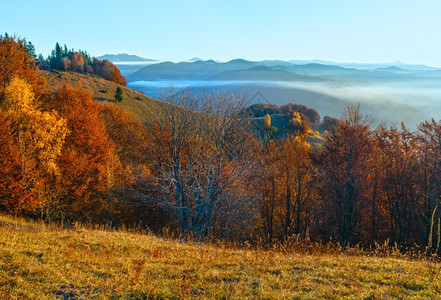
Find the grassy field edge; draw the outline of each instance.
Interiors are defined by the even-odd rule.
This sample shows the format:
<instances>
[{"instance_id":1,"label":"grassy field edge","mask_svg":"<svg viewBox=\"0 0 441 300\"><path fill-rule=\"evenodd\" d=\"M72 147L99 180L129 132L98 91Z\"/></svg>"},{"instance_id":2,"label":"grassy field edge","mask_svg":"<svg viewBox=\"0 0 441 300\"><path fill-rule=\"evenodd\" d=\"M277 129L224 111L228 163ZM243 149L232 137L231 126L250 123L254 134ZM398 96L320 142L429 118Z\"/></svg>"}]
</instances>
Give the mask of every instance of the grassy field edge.
<instances>
[{"instance_id":1,"label":"grassy field edge","mask_svg":"<svg viewBox=\"0 0 441 300\"><path fill-rule=\"evenodd\" d=\"M113 298L136 299L194 299L241 299L245 298L274 299L315 299L319 298L334 299L390 299L394 298L431 299L441 298L441 284L439 278L439 266L423 260L412 260L404 258L363 256L364 255L283 253L278 251L243 249L234 249L224 246L214 246L160 238L152 235L123 230L88 229L80 225L68 229L35 221L1 215L0 221L0 297L7 299L33 298L44 299L90 299Z\"/></svg>"}]
</instances>

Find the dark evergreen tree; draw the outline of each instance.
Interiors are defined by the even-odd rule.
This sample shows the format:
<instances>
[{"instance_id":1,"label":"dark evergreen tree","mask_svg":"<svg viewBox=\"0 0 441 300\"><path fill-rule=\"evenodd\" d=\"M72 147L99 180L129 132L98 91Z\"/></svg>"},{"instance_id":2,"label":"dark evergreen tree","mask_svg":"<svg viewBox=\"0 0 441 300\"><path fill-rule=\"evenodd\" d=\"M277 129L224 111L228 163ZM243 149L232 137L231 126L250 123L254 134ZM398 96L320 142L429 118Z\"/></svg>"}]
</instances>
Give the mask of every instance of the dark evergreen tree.
<instances>
[{"instance_id":1,"label":"dark evergreen tree","mask_svg":"<svg viewBox=\"0 0 441 300\"><path fill-rule=\"evenodd\" d=\"M58 70L62 68L62 57L63 51L58 42L57 41L55 48L55 69L59 69Z\"/></svg>"},{"instance_id":2,"label":"dark evergreen tree","mask_svg":"<svg viewBox=\"0 0 441 300\"><path fill-rule=\"evenodd\" d=\"M26 48L29 55L29 56L33 57L37 56L35 54L35 49L34 45L29 41L28 43L25 39L24 42L24 44Z\"/></svg>"},{"instance_id":3,"label":"dark evergreen tree","mask_svg":"<svg viewBox=\"0 0 441 300\"><path fill-rule=\"evenodd\" d=\"M123 97L122 90L120 87L117 87L115 95L115 101L117 102L121 102L123 101Z\"/></svg>"}]
</instances>

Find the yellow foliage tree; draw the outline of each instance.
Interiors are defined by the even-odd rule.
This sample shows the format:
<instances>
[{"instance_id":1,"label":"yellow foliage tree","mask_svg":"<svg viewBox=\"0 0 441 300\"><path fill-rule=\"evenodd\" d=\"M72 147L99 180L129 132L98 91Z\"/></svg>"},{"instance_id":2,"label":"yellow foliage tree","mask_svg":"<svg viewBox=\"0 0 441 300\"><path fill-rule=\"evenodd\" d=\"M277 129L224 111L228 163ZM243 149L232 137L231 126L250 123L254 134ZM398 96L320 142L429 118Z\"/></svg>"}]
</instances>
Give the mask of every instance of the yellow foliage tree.
<instances>
[{"instance_id":1,"label":"yellow foliage tree","mask_svg":"<svg viewBox=\"0 0 441 300\"><path fill-rule=\"evenodd\" d=\"M293 116L292 120L293 124L300 126L302 122L301 116L300 116L299 112L293 112Z\"/></svg>"},{"instance_id":2,"label":"yellow foliage tree","mask_svg":"<svg viewBox=\"0 0 441 300\"><path fill-rule=\"evenodd\" d=\"M293 112L293 116L292 117L289 121L287 127L288 132L297 135L304 135L313 134L310 130L307 120L304 120L299 112Z\"/></svg>"},{"instance_id":3,"label":"yellow foliage tree","mask_svg":"<svg viewBox=\"0 0 441 300\"><path fill-rule=\"evenodd\" d=\"M307 133L306 134L290 135L281 142L279 150L280 156L279 160L280 180L283 186L281 204L279 208L282 219L283 235L286 239L291 233L304 233L308 225L304 217L304 213L309 196L310 191L309 184L311 176L310 177L311 164L309 156L311 149L310 144L306 141ZM303 226L300 224L303 218Z\"/></svg>"},{"instance_id":4,"label":"yellow foliage tree","mask_svg":"<svg viewBox=\"0 0 441 300\"><path fill-rule=\"evenodd\" d=\"M271 128L271 118L269 114L266 114L264 120L266 128L269 129Z\"/></svg>"},{"instance_id":5,"label":"yellow foliage tree","mask_svg":"<svg viewBox=\"0 0 441 300\"><path fill-rule=\"evenodd\" d=\"M3 108L11 119L15 133L15 137L18 141L21 158L23 184L30 189L40 197L44 194L41 190L41 182L49 180L48 176L55 176L59 174L57 160L61 153L65 138L68 133L65 120L61 118L54 112L49 112L40 110L30 85L22 79L14 77L5 89L5 99L2 104Z\"/></svg>"}]
</instances>

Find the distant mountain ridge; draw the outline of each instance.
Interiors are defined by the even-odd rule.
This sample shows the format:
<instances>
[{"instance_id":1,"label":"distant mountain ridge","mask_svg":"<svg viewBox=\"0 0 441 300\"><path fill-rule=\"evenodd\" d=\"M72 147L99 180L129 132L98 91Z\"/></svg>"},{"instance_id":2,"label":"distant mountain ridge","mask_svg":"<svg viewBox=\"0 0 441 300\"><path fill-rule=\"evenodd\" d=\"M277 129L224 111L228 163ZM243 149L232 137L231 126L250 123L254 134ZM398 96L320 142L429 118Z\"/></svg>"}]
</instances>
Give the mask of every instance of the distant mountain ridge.
<instances>
[{"instance_id":1,"label":"distant mountain ridge","mask_svg":"<svg viewBox=\"0 0 441 300\"><path fill-rule=\"evenodd\" d=\"M205 60L207 61L198 60L194 62L181 62L177 63L171 62L165 62L149 65L127 76L130 81L145 80L208 80L209 78L226 71L233 71L249 69L260 65L259 63L240 59L236 59L225 63L218 63L213 60Z\"/></svg>"},{"instance_id":2,"label":"distant mountain ridge","mask_svg":"<svg viewBox=\"0 0 441 300\"><path fill-rule=\"evenodd\" d=\"M241 94L251 100L258 93L264 94L267 101L279 105L290 103L303 104L318 111L323 115L338 117L348 104L360 103L363 111L374 116L377 122L396 123L404 120L409 127L414 127L423 120L432 118L441 119L441 69L429 66L399 62L371 64L349 63L338 63L320 60L301 61L297 60L288 61L276 60L251 61L243 59L234 59L227 62L194 58L189 61L175 62L152 61L135 63L126 62L116 63L129 82L129 87L142 91L154 98L172 83L177 89L187 88L196 93L211 93L224 92Z\"/></svg>"},{"instance_id":3,"label":"distant mountain ridge","mask_svg":"<svg viewBox=\"0 0 441 300\"><path fill-rule=\"evenodd\" d=\"M313 63L325 65L329 65L338 66L346 68L362 69L373 69L393 67L397 67L403 69L419 71L418 70L424 71L431 70L441 70L440 68L438 68L422 64L409 64L399 61L387 63L357 63L341 62L337 62L322 60L314 59L316 60L290 60L289 62L293 64L300 65L310 64Z\"/></svg>"},{"instance_id":4,"label":"distant mountain ridge","mask_svg":"<svg viewBox=\"0 0 441 300\"><path fill-rule=\"evenodd\" d=\"M366 70L385 69L391 67L396 67L401 69L418 71L441 70L440 68L422 64L410 64L399 61L382 63L369 63L347 62L339 62L316 59L308 60L279 60L276 59L272 60L255 61L256 64L267 66L286 66L305 65L314 64L332 66L354 69ZM151 62L160 61L153 59L146 58L136 55L132 55L123 53L121 54L106 54L96 58L103 60L106 59L114 63L119 63ZM250 61L245 59L234 59L226 62L222 62L214 59L204 60L198 57L194 57L185 61L180 61L183 63L206 62L213 62L221 64L239 60L240 61Z\"/></svg>"},{"instance_id":5,"label":"distant mountain ridge","mask_svg":"<svg viewBox=\"0 0 441 300\"><path fill-rule=\"evenodd\" d=\"M390 80L394 78L390 75L398 76L408 73L436 71L441 73L441 70L430 66L406 64L401 62L392 63L376 64L338 63L317 60L309 61L287 61L275 60L253 61L242 59L234 59L227 62L217 62L213 60L200 60L195 58L189 61L177 62L160 62L141 67L127 76L129 81L150 80L263 80L282 81L303 80L310 81L312 77L319 77L318 81L328 76L330 80L341 79L359 82L386 80ZM308 78L300 78L303 76Z\"/></svg>"},{"instance_id":6,"label":"distant mountain ridge","mask_svg":"<svg viewBox=\"0 0 441 300\"><path fill-rule=\"evenodd\" d=\"M113 63L124 62L143 62L154 61L153 59L149 59L141 57L140 56L123 53L124 54L106 54L96 58L102 60L106 59Z\"/></svg>"},{"instance_id":7,"label":"distant mountain ridge","mask_svg":"<svg viewBox=\"0 0 441 300\"><path fill-rule=\"evenodd\" d=\"M241 59L235 59L227 62L217 62L213 60L201 60L178 62L161 62L142 66L137 70L127 75L129 86L142 90L147 94L154 97L163 89L172 84L178 88L187 88L197 93L205 93L228 92L241 94L251 100L258 93L264 94L269 102L279 105L290 103L302 104L317 110L323 115L338 117L348 104L360 103L366 113L374 115L377 121L390 123L404 121L410 126L414 126L426 118L441 118L441 69L423 65L413 65L400 62L381 64L367 64L335 63L323 61L284 61L278 60L252 61Z\"/></svg>"}]
</instances>

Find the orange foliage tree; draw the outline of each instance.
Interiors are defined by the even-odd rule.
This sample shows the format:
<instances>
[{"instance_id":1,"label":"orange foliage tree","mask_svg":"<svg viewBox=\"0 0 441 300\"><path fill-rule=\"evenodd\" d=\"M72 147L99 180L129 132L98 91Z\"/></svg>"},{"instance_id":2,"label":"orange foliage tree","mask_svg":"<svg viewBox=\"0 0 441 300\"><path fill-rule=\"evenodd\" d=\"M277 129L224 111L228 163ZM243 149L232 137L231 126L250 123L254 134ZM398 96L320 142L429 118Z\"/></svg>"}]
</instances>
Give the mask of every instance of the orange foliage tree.
<instances>
[{"instance_id":1,"label":"orange foliage tree","mask_svg":"<svg viewBox=\"0 0 441 300\"><path fill-rule=\"evenodd\" d=\"M11 122L4 113L0 109L0 169L2 170L0 173L0 210L12 213L19 212L23 207L23 203L27 196L21 192L23 192L21 180L21 164L20 153L17 146L14 142L13 130Z\"/></svg>"},{"instance_id":2,"label":"orange foliage tree","mask_svg":"<svg viewBox=\"0 0 441 300\"><path fill-rule=\"evenodd\" d=\"M93 68L96 74L103 77L108 80L115 82L122 85L127 86L127 81L125 77L121 75L120 71L114 64L107 60L105 60L101 61L95 58L93 60Z\"/></svg>"},{"instance_id":3,"label":"orange foliage tree","mask_svg":"<svg viewBox=\"0 0 441 300\"><path fill-rule=\"evenodd\" d=\"M94 214L98 215L105 204L98 195L113 186L113 175L118 165L118 159L114 154L114 145L108 136L102 114L102 108L100 104L93 101L93 97L90 92L79 87L75 88L65 85L46 103L48 107L58 112L67 122L67 126L69 130L60 159L60 166L61 178L59 186L57 209L68 216L74 216L87 218Z\"/></svg>"},{"instance_id":4,"label":"orange foliage tree","mask_svg":"<svg viewBox=\"0 0 441 300\"><path fill-rule=\"evenodd\" d=\"M73 52L72 54L71 63L73 71L82 72L84 71L84 61L83 57L80 53L76 52Z\"/></svg>"},{"instance_id":5,"label":"orange foliage tree","mask_svg":"<svg viewBox=\"0 0 441 300\"><path fill-rule=\"evenodd\" d=\"M4 91L6 87L13 78L17 76L27 81L26 82L31 86L33 91L37 98L44 94L44 88L45 80L38 72L36 62L34 58L29 52L24 41L15 37L4 36L0 36L0 102L4 96Z\"/></svg>"},{"instance_id":6,"label":"orange foliage tree","mask_svg":"<svg viewBox=\"0 0 441 300\"><path fill-rule=\"evenodd\" d=\"M106 128L110 138L114 144L114 149L121 163L121 167L115 175L115 186L111 194L111 201L108 201L112 211L112 215L116 221L125 220L130 220L130 222L139 222L149 227L150 229L160 231L165 226L170 226L173 219L169 212L156 203L151 203L147 205L138 206L134 207L130 201L123 201L129 198L136 198L138 193L133 193L132 187L133 183L139 180L149 173L146 163L148 159L145 157L147 140L146 141L145 127L139 119L119 106L112 103L107 103L103 105L103 116Z\"/></svg>"},{"instance_id":7,"label":"orange foliage tree","mask_svg":"<svg viewBox=\"0 0 441 300\"><path fill-rule=\"evenodd\" d=\"M115 146L115 151L123 164L127 167L141 163L143 158L142 153L142 148L145 143L144 138L144 126L140 120L132 114L129 113L119 106L111 103L102 104L103 116L106 128L110 138L113 142Z\"/></svg>"}]
</instances>

